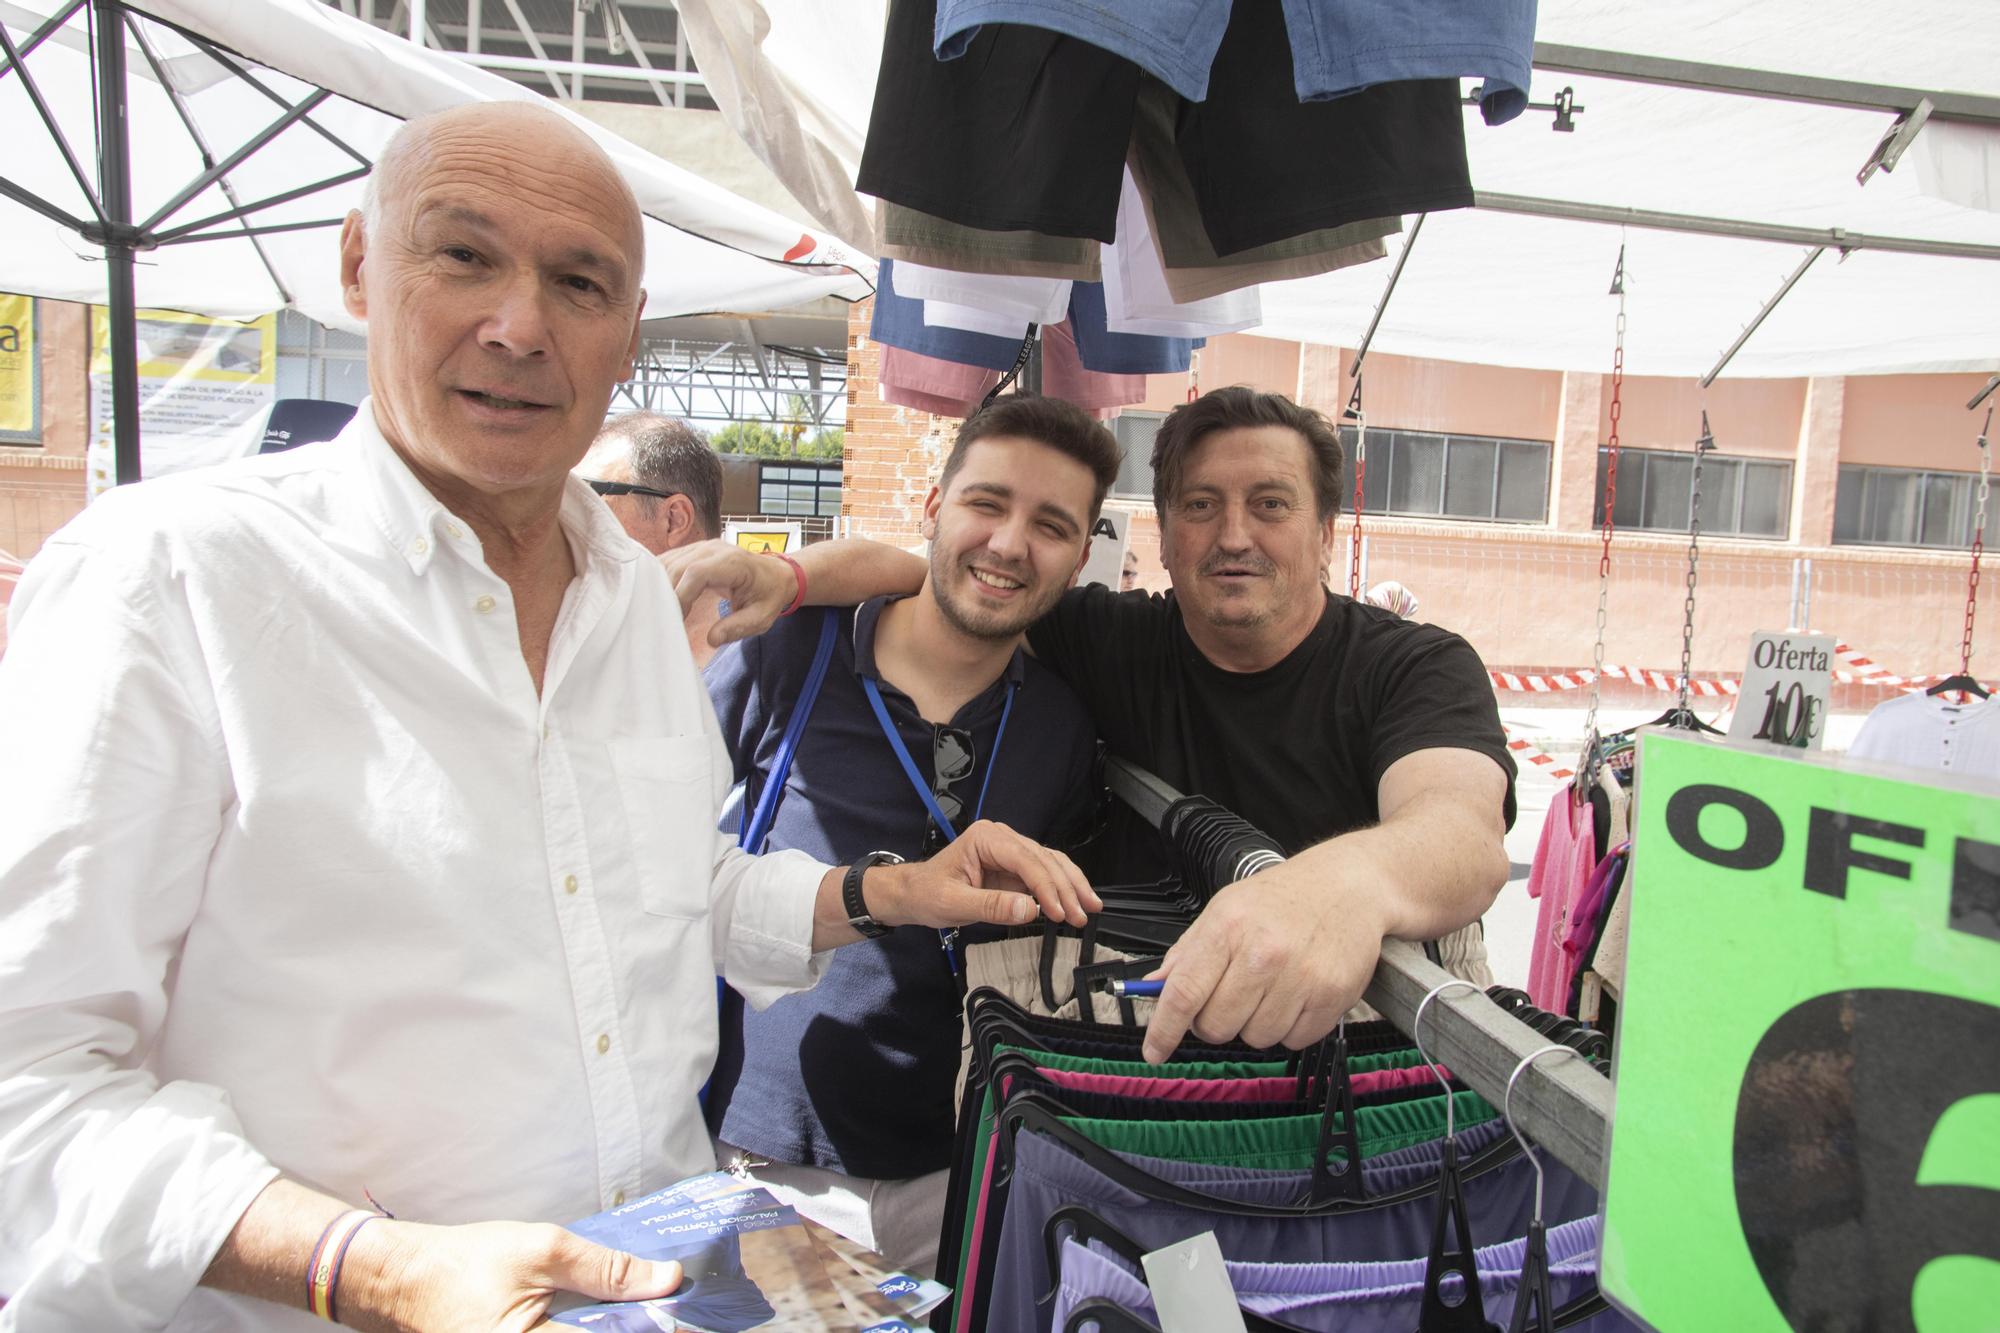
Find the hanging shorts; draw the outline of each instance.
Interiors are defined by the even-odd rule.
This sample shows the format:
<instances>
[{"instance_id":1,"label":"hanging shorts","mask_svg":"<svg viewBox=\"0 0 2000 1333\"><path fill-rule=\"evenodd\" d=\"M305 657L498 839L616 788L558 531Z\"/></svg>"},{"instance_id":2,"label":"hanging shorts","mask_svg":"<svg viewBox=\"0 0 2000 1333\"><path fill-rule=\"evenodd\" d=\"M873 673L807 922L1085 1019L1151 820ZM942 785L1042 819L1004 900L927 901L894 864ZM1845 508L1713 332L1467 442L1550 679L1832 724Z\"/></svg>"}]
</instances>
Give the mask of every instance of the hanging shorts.
<instances>
[{"instance_id":1,"label":"hanging shorts","mask_svg":"<svg viewBox=\"0 0 2000 1333\"><path fill-rule=\"evenodd\" d=\"M1074 37L1026 25L990 24L977 29L960 58L939 62L931 51L937 0L892 0L881 70L857 188L884 201L982 231L1115 241L1122 168L1135 133L1171 134L1212 249L1221 257L1310 233L1411 213L1471 205L1462 109L1455 77L1382 83L1330 101L1301 103L1288 82L1269 73L1290 66L1291 50L1281 7L1267 3L1235 4L1218 48L1206 101L1177 100L1169 123L1134 116L1145 75L1133 61Z\"/></svg>"}]
</instances>

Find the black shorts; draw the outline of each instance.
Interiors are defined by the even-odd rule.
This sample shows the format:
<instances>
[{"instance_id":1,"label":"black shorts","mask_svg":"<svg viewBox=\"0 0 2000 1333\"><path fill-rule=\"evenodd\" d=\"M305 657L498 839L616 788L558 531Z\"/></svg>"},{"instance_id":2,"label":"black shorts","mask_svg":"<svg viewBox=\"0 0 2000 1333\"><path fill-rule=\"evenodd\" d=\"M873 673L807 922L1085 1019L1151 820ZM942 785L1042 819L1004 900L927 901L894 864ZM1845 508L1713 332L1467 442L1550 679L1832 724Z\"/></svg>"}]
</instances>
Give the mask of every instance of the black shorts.
<instances>
[{"instance_id":1,"label":"black shorts","mask_svg":"<svg viewBox=\"0 0 2000 1333\"><path fill-rule=\"evenodd\" d=\"M880 74L857 187L865 193L969 227L1113 241L1122 171L1134 133L1156 133L1133 111L1145 74L1134 63L1079 39L1024 25L984 24L962 57L940 62L932 52L936 0L892 0ZM1300 103L1290 78L1291 51L1281 5L1248 1L1235 4L1212 70L1206 102L1176 98L1172 148L1187 169L1203 225L1220 256L1368 219L1471 205L1459 81L1447 78L1383 83L1334 100Z\"/></svg>"}]
</instances>

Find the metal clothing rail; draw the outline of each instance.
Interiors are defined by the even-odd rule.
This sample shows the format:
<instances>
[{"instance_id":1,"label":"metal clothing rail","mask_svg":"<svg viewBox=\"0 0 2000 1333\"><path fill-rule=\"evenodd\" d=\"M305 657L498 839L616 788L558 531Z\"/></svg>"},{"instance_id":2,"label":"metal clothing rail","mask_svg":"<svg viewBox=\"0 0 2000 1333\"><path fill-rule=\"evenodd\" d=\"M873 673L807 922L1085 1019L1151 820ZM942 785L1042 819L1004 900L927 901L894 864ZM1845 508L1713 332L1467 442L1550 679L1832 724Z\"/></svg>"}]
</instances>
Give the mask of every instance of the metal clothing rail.
<instances>
[{"instance_id":1,"label":"metal clothing rail","mask_svg":"<svg viewBox=\"0 0 2000 1333\"><path fill-rule=\"evenodd\" d=\"M1927 99L1932 103L1932 118L2000 126L2000 98L1962 93L1922 90L1588 48L1537 41L1532 60L1537 70L1599 76L1617 80L1861 110L1911 112Z\"/></svg>"},{"instance_id":2,"label":"metal clothing rail","mask_svg":"<svg viewBox=\"0 0 2000 1333\"><path fill-rule=\"evenodd\" d=\"M1601 1191L1612 1112L1612 1083L1581 1059L1543 1060L1528 1067L1516 1082L1511 1102L1514 1121L1529 1139ZM1461 985L1436 996L1424 1009L1423 1050L1496 1107L1506 1099L1509 1079L1529 1055L1547 1046L1548 1039L1507 1012L1484 993ZM1416 1011L1427 995L1454 978L1428 960L1418 945L1403 940L1387 940L1364 1000L1405 1033L1413 1035ZM1154 775L1115 756L1106 761L1105 780L1111 791L1156 828L1180 794Z\"/></svg>"}]
</instances>

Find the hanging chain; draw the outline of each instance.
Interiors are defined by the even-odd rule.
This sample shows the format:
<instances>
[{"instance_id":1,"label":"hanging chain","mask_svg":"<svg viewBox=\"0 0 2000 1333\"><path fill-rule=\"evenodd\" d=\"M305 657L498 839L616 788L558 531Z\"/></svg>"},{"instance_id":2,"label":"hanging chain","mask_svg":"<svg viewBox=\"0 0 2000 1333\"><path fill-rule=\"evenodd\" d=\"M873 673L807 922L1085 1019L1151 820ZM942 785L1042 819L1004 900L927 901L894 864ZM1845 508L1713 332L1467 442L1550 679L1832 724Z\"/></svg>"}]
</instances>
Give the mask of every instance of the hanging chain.
<instances>
[{"instance_id":1,"label":"hanging chain","mask_svg":"<svg viewBox=\"0 0 2000 1333\"><path fill-rule=\"evenodd\" d=\"M1620 423L1622 412L1622 385L1627 322L1624 283L1624 248L1622 244L1610 291L1619 298L1615 335L1606 477L1601 527L1602 538L1589 701L1584 729L1584 752L1580 766L1581 780L1576 787L1586 793L1595 784L1600 752L1597 723L1603 677L1609 586L1617 477L1620 452Z\"/></svg>"},{"instance_id":2,"label":"hanging chain","mask_svg":"<svg viewBox=\"0 0 2000 1333\"><path fill-rule=\"evenodd\" d=\"M1362 522L1363 486L1366 464L1366 420L1362 405L1362 382L1358 375L1343 418L1353 422L1355 430L1353 508L1353 524L1350 561L1350 598L1361 600L1362 556Z\"/></svg>"},{"instance_id":3,"label":"hanging chain","mask_svg":"<svg viewBox=\"0 0 2000 1333\"><path fill-rule=\"evenodd\" d=\"M1716 447L1705 408L1703 408L1701 434L1695 443L1692 479L1688 558L1685 582L1684 614L1676 725L1688 725L1693 625L1698 576L1702 462L1705 454Z\"/></svg>"},{"instance_id":4,"label":"hanging chain","mask_svg":"<svg viewBox=\"0 0 2000 1333\"><path fill-rule=\"evenodd\" d=\"M1188 373L1188 384L1186 392L1186 402L1193 403L1200 397L1200 370L1201 348L1191 349Z\"/></svg>"},{"instance_id":5,"label":"hanging chain","mask_svg":"<svg viewBox=\"0 0 2000 1333\"><path fill-rule=\"evenodd\" d=\"M1971 559L1961 651L1961 674L1971 675L1971 658L1985 523L1989 491L1990 465L1988 438L1995 410L1990 406L1978 440L1980 475L1976 498L1976 509L1971 551Z\"/></svg>"}]
</instances>

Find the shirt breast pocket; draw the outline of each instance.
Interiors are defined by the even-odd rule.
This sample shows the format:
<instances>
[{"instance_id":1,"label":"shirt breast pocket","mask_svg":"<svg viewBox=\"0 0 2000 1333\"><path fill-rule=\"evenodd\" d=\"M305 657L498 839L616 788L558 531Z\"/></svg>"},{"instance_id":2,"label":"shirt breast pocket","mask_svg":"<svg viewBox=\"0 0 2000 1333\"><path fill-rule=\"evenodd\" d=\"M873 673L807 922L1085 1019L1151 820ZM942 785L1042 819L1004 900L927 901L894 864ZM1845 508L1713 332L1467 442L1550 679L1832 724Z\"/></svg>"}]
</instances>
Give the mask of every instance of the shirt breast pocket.
<instances>
[{"instance_id":1,"label":"shirt breast pocket","mask_svg":"<svg viewBox=\"0 0 2000 1333\"><path fill-rule=\"evenodd\" d=\"M691 921L708 915L716 833L712 788L712 752L706 737L698 736L613 739L608 746L624 812L631 834L631 846L645 910L651 914Z\"/></svg>"}]
</instances>

